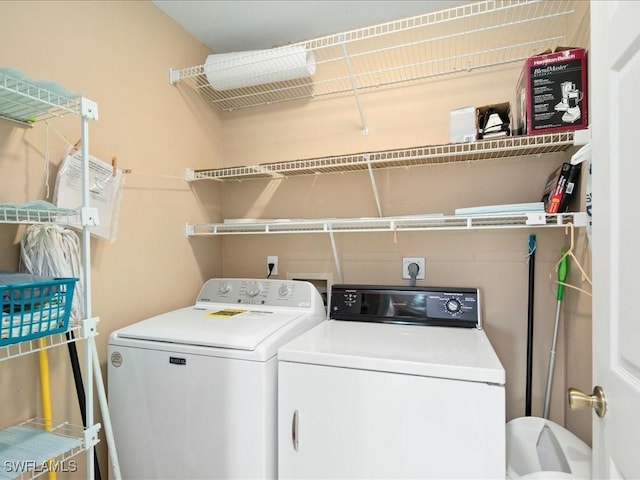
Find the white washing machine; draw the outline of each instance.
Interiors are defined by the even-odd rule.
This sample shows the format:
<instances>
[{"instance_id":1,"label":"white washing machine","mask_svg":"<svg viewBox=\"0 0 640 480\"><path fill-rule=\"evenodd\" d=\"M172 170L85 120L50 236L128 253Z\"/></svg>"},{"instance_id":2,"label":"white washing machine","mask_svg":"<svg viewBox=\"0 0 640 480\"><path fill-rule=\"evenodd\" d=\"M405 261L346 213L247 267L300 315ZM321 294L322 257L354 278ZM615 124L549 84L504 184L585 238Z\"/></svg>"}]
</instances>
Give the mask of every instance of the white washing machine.
<instances>
[{"instance_id":1,"label":"white washing machine","mask_svg":"<svg viewBox=\"0 0 640 480\"><path fill-rule=\"evenodd\" d=\"M188 479L239 478L252 479L275 478L277 473L277 348L326 319L326 311L319 293L311 283L298 281L233 279L211 279L204 284L194 305L144 320L110 334L108 349L108 399L120 468L124 479Z\"/></svg>"},{"instance_id":2,"label":"white washing machine","mask_svg":"<svg viewBox=\"0 0 640 480\"><path fill-rule=\"evenodd\" d=\"M429 478L505 478L505 371L482 327L478 289L349 285L333 285L329 319L281 347L278 354L279 366L279 475L280 479Z\"/></svg>"}]
</instances>

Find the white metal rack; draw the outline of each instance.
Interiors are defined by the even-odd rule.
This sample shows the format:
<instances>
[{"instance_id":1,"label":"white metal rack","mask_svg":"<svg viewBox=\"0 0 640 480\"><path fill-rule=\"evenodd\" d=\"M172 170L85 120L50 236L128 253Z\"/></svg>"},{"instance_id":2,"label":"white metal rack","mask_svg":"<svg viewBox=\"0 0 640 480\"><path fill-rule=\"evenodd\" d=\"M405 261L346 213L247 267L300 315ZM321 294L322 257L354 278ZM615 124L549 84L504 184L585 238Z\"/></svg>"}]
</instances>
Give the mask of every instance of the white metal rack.
<instances>
[{"instance_id":1,"label":"white metal rack","mask_svg":"<svg viewBox=\"0 0 640 480\"><path fill-rule=\"evenodd\" d=\"M49 472L74 473L77 466L71 463L71 459L87 449L98 441L98 425L85 429L83 427L65 423L48 426L46 420L36 418L12 427L0 431L0 443L7 446L0 457L4 469L10 471L10 476L0 475L0 478L17 478L21 479L36 478Z\"/></svg>"},{"instance_id":2,"label":"white metal rack","mask_svg":"<svg viewBox=\"0 0 640 480\"><path fill-rule=\"evenodd\" d=\"M246 54L242 68L232 62L203 65L170 71L170 83L187 85L222 110L228 111L306 98L325 98L354 94L364 134L369 133L359 94L388 86L423 82L435 77L465 75L473 71L519 63L532 56L568 43L566 38L567 26L575 12L576 0L485 0L449 9L305 41L269 50L269 74L253 75L256 70L264 71L264 52ZM368 170L378 209L378 218L267 221L246 219L214 224L186 225L186 236L329 233L339 278L341 274L334 233L425 231L527 228L547 228L586 225L586 214L582 212L551 215L541 213L464 216L436 216L384 217L374 177L374 170L537 155L564 151L573 146L583 144L589 132L562 132L542 135L492 138L476 142L417 147L212 169L187 170L187 181L212 180L223 181L266 180L296 176ZM294 58L301 50L315 59L314 72L305 78L264 83L260 79L275 77L292 69L300 58ZM228 77L228 85L252 85L235 88L212 87L212 74Z\"/></svg>"},{"instance_id":3,"label":"white metal rack","mask_svg":"<svg viewBox=\"0 0 640 480\"><path fill-rule=\"evenodd\" d=\"M79 116L81 123L81 147L84 160L82 205L76 210L50 210L37 207L14 205L0 207L0 223L12 223L29 224L47 222L82 227L82 252L84 287L84 319L80 324L72 322L66 334L47 336L47 346L43 347L36 341L29 341L0 348L0 361L6 360L84 338L86 350L85 361L86 428L76 427L74 433L69 433L70 426L66 423L49 430L41 422L33 421L0 431L0 439L11 438L10 444L15 444L16 433L28 433L25 446L18 442L17 449L3 450L1 466L5 468L0 478L5 478L5 472L11 478L32 478L45 472L36 461L41 458L61 461L72 457L83 451L87 451L87 479L92 480L94 476L94 447L97 443L100 424L94 424L93 405L94 375L97 357L95 343L97 318L92 317L91 310L90 227L97 222L95 210L89 207L88 187L89 183L89 141L88 122L98 118L97 103L83 97L72 97L59 93L57 89L47 89L42 83L9 73L4 68L0 73L0 117L24 126L30 126L39 121L69 114ZM23 447L27 448L27 458L31 463L24 464L21 470L15 461L22 460L13 455ZM34 434L36 451L31 449ZM75 333L81 334L76 338Z\"/></svg>"},{"instance_id":4,"label":"white metal rack","mask_svg":"<svg viewBox=\"0 0 640 480\"><path fill-rule=\"evenodd\" d=\"M467 143L417 147L403 149L287 161L251 166L243 166L206 170L187 170L187 181L207 180L235 181L279 178L293 176L368 170L380 218L368 219L330 219L291 221L280 221L250 220L234 223L186 225L186 236L245 234L335 232L409 231L485 228L544 227L562 226L569 222L577 226L586 226L581 214L550 215L541 220L538 214L524 215L511 215L434 217L429 215L398 218L385 218L382 213L378 191L373 174L373 169L382 169L474 161L520 156L534 155L564 151L587 137L583 132L562 132L542 135L506 137Z\"/></svg>"},{"instance_id":5,"label":"white metal rack","mask_svg":"<svg viewBox=\"0 0 640 480\"><path fill-rule=\"evenodd\" d=\"M528 213L463 216L418 215L406 217L341 218L309 220L263 220L208 224L187 225L187 236L235 235L244 234L277 234L387 232L396 233L414 231L430 231L485 229L501 229L531 227L541 228L548 227L564 227L570 224L579 227L586 226L586 216L584 212L556 214L533 213Z\"/></svg>"},{"instance_id":6,"label":"white metal rack","mask_svg":"<svg viewBox=\"0 0 640 480\"><path fill-rule=\"evenodd\" d=\"M97 103L80 96L73 97L47 88L40 82L35 82L10 72L0 71L0 118L28 126L34 123L55 117L61 117L68 114L74 114L90 120L97 119Z\"/></svg>"},{"instance_id":7,"label":"white metal rack","mask_svg":"<svg viewBox=\"0 0 640 480\"><path fill-rule=\"evenodd\" d=\"M295 43L271 51L271 58L277 58L269 68L271 73L279 74L290 70L295 63L292 52L305 51L315 59L315 72L312 76L300 79L263 83L255 72L256 67L264 68L264 56L259 53L246 56L244 69L238 69L232 64L216 65L229 80L230 85L259 84L246 87L218 90L212 87L207 77L212 67L206 64L170 71L170 83L175 84L181 82L194 89L222 110L227 111L306 98L317 98L350 94L356 96L365 134L367 127L357 94L382 87L425 80L430 78L462 73L519 62L546 49L553 49L565 41L566 20L574 11L575 0L487 0L426 14ZM516 45L510 42L512 38L520 39Z\"/></svg>"},{"instance_id":8,"label":"white metal rack","mask_svg":"<svg viewBox=\"0 0 640 480\"><path fill-rule=\"evenodd\" d=\"M247 166L242 166L203 170L187 170L187 181L208 179L229 180L269 179L290 176L392 168L475 161L558 152L563 151L574 145L574 131L539 135L506 137L483 140L475 142L414 147L402 149L295 160Z\"/></svg>"},{"instance_id":9,"label":"white metal rack","mask_svg":"<svg viewBox=\"0 0 640 480\"><path fill-rule=\"evenodd\" d=\"M82 225L81 220L81 209L72 210L66 209L47 209L35 208L27 205L23 206L5 206L0 203L0 223L11 224L24 224L55 223L78 227Z\"/></svg>"}]
</instances>

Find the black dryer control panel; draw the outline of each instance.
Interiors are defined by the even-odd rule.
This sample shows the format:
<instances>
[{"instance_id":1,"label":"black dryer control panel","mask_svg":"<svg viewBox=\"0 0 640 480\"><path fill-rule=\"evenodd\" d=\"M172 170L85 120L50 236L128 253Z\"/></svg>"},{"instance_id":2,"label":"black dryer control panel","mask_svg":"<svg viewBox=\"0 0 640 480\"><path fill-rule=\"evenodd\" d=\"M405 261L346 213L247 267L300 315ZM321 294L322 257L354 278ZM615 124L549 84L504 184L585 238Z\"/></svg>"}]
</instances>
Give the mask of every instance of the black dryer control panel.
<instances>
[{"instance_id":1,"label":"black dryer control panel","mask_svg":"<svg viewBox=\"0 0 640 480\"><path fill-rule=\"evenodd\" d=\"M422 287L336 284L332 286L330 304L330 318L336 320L389 323L400 324L436 326L467 327L481 328L479 290L471 288Z\"/></svg>"}]
</instances>

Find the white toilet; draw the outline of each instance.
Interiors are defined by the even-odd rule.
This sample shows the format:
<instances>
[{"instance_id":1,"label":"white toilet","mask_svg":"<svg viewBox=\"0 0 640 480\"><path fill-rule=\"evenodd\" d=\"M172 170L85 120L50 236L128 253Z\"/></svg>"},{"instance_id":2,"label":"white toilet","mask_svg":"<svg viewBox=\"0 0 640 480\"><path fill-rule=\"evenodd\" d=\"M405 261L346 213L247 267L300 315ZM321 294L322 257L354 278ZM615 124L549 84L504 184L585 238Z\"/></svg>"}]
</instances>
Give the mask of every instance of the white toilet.
<instances>
[{"instance_id":1,"label":"white toilet","mask_svg":"<svg viewBox=\"0 0 640 480\"><path fill-rule=\"evenodd\" d=\"M506 424L507 472L507 478L512 479L518 478L535 479L591 479L592 454L591 449L586 443L560 425L540 417L521 417L512 420Z\"/></svg>"}]
</instances>

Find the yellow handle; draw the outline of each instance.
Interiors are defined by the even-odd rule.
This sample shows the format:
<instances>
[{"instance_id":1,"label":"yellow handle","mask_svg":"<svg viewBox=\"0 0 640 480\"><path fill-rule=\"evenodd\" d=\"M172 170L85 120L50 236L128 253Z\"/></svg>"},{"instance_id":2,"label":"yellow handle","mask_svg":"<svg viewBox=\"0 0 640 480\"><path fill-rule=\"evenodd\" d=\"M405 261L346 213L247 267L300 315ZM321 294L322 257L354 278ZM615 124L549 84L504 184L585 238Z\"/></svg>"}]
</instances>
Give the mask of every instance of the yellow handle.
<instances>
[{"instance_id":1,"label":"yellow handle","mask_svg":"<svg viewBox=\"0 0 640 480\"><path fill-rule=\"evenodd\" d=\"M47 345L46 338L42 338L38 340L40 349L39 353L40 380L41 386L41 395L42 413L46 430L48 431L52 430L53 426L50 389L49 369L47 352L45 348ZM56 480L56 472L52 468L48 468L48 480ZM52 458L48 461L51 462Z\"/></svg>"}]
</instances>

